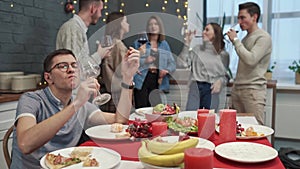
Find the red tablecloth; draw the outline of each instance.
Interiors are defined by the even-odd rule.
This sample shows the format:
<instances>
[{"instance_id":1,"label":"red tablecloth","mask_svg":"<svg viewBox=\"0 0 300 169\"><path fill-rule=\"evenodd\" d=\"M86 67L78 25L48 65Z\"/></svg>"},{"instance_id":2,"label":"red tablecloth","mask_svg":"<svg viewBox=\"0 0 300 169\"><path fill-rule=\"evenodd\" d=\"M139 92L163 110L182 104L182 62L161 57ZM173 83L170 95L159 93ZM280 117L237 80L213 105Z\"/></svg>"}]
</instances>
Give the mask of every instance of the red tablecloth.
<instances>
[{"instance_id":1,"label":"red tablecloth","mask_svg":"<svg viewBox=\"0 0 300 169\"><path fill-rule=\"evenodd\" d=\"M128 141L101 141L97 140L96 142L92 141L88 141L80 145L83 146L96 146L108 148L112 149L121 154L122 160L139 161L137 153L140 146L141 146L141 142L137 141L136 142ZM246 168L253 169L285 169L285 168L279 158L280 157L276 157L275 159L265 162L252 164L241 163L228 160L223 158L219 156L215 153L214 156L214 167L217 168L222 168L239 169L243 168L248 169ZM236 140L239 141L244 141L263 144L268 146L272 146L268 140L267 141L267 137L262 139L254 140ZM213 142L216 146L220 144L220 142L219 137L217 133L215 133L215 139Z\"/></svg>"}]
</instances>

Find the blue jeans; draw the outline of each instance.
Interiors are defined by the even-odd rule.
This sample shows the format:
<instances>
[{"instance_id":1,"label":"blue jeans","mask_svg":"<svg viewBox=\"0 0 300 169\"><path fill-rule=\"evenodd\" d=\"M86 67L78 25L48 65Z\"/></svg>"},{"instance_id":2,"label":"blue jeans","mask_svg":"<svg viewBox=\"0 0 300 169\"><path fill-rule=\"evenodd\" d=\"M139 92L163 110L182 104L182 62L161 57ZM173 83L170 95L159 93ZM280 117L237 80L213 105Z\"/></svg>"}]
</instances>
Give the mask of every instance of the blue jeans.
<instances>
[{"instance_id":1,"label":"blue jeans","mask_svg":"<svg viewBox=\"0 0 300 169\"><path fill-rule=\"evenodd\" d=\"M192 81L190 85L190 86L187 103L186 110L195 110L204 108L206 109L210 109L211 103L211 96L212 98L211 91L211 84L206 82L204 82Z\"/></svg>"}]
</instances>

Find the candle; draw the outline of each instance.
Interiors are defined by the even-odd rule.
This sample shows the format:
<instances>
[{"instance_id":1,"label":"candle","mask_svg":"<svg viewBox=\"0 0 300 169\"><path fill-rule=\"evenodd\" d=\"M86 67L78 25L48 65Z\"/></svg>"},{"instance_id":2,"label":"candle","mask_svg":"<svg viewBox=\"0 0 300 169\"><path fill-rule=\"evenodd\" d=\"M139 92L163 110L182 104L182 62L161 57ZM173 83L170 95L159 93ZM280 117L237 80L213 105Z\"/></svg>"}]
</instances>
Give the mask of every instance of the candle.
<instances>
[{"instance_id":1,"label":"candle","mask_svg":"<svg viewBox=\"0 0 300 169\"><path fill-rule=\"evenodd\" d=\"M152 135L153 137L157 136L161 136L166 135L167 131L168 125L166 122L154 122L150 123L152 124Z\"/></svg>"},{"instance_id":2,"label":"candle","mask_svg":"<svg viewBox=\"0 0 300 169\"><path fill-rule=\"evenodd\" d=\"M201 138L207 139L212 141L213 139L214 141L215 125L215 118L216 118L214 113L200 113L202 114L198 114L198 136Z\"/></svg>"},{"instance_id":3,"label":"candle","mask_svg":"<svg viewBox=\"0 0 300 169\"><path fill-rule=\"evenodd\" d=\"M220 126L219 130L220 138L222 142L226 142L235 141L236 139L236 110L232 109L223 109L221 110L220 111Z\"/></svg>"},{"instance_id":4,"label":"candle","mask_svg":"<svg viewBox=\"0 0 300 169\"><path fill-rule=\"evenodd\" d=\"M204 109L199 109L197 110L197 114L205 113L209 113L209 109L206 109L202 108Z\"/></svg>"},{"instance_id":5,"label":"candle","mask_svg":"<svg viewBox=\"0 0 300 169\"><path fill-rule=\"evenodd\" d=\"M212 169L213 167L213 153L211 150L204 148L189 148L184 151L184 168L187 169Z\"/></svg>"}]
</instances>

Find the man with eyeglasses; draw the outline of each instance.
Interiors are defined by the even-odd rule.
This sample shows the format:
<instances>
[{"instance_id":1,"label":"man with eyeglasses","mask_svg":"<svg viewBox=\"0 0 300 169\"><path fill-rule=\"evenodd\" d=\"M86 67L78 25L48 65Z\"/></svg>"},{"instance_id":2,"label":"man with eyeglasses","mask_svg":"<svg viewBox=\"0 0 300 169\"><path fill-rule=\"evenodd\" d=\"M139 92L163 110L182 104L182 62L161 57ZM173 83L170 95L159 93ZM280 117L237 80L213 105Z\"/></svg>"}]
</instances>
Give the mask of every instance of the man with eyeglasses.
<instances>
[{"instance_id":1,"label":"man with eyeglasses","mask_svg":"<svg viewBox=\"0 0 300 169\"><path fill-rule=\"evenodd\" d=\"M133 49L129 50L129 56L124 58L122 62L122 87L120 99L116 113L111 113L103 112L95 105L87 101L91 95L96 95L100 86L95 78L88 78L80 83L80 70L75 56L70 50L64 49L59 49L49 54L44 61L44 79L50 84L46 88L32 92L25 93L20 97L17 109L13 140L12 163L10 168L17 169L31 169L40 168L39 161L45 154L59 149L77 146L85 125L95 125L116 123L127 123L132 105L131 106L133 83L133 77L139 66L139 52ZM73 89L78 89L76 97L72 93Z\"/></svg>"},{"instance_id":2,"label":"man with eyeglasses","mask_svg":"<svg viewBox=\"0 0 300 169\"><path fill-rule=\"evenodd\" d=\"M99 64L100 64L103 58L110 56L110 51L111 47L106 47L102 48L100 44L98 44L97 52L90 54L87 35L88 27L91 25L96 25L98 21L101 16L101 12L103 8L103 0L79 0L79 12L61 26L57 34L56 43L56 49L68 49L72 51L76 56L79 59L90 56Z\"/></svg>"}]
</instances>

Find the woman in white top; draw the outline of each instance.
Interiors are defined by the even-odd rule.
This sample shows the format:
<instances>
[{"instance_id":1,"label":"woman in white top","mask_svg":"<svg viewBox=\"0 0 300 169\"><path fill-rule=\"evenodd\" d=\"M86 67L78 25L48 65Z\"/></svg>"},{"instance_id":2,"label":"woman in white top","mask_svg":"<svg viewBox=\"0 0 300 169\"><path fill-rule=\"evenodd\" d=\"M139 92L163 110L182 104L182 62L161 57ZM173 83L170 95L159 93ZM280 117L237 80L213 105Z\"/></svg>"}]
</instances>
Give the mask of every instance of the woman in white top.
<instances>
[{"instance_id":1,"label":"woman in white top","mask_svg":"<svg viewBox=\"0 0 300 169\"><path fill-rule=\"evenodd\" d=\"M185 41L185 46L179 57L191 67L191 80L186 109L189 110L196 110L202 108L211 109L212 97L215 94L218 102L218 97L223 85L225 85L226 81L226 68L228 68L229 62L229 55L224 49L225 44L222 29L219 24L213 23L208 23L202 33L203 43L202 45L196 45L190 52L189 47L190 43L195 33L190 31L186 34ZM214 109L218 109L217 104L213 104L215 105Z\"/></svg>"}]
</instances>

